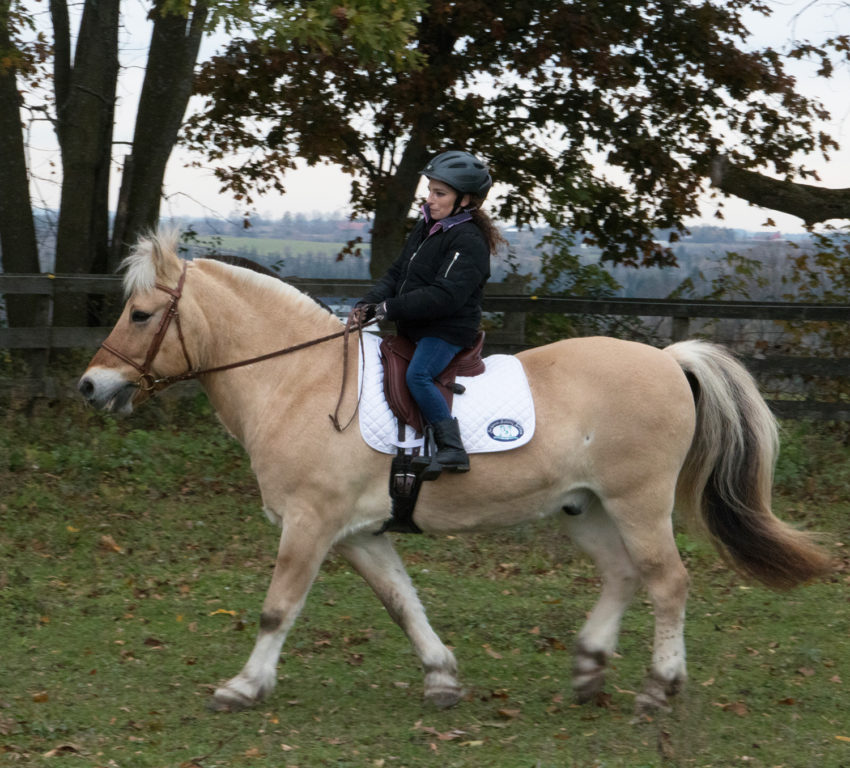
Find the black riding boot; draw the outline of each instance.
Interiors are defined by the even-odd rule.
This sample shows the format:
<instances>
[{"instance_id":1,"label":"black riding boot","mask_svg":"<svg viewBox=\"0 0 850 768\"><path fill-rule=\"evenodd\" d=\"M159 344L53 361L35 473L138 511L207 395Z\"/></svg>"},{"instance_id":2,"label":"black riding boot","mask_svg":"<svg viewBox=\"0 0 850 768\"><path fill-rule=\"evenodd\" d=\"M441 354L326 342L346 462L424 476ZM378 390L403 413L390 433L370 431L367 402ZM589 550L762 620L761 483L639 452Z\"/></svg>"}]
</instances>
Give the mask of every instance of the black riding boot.
<instances>
[{"instance_id":1,"label":"black riding boot","mask_svg":"<svg viewBox=\"0 0 850 768\"><path fill-rule=\"evenodd\" d=\"M466 472L470 469L469 459L461 440L459 426L457 418L441 420L433 425L434 435L438 450L436 457L437 462L446 470L457 472Z\"/></svg>"}]
</instances>

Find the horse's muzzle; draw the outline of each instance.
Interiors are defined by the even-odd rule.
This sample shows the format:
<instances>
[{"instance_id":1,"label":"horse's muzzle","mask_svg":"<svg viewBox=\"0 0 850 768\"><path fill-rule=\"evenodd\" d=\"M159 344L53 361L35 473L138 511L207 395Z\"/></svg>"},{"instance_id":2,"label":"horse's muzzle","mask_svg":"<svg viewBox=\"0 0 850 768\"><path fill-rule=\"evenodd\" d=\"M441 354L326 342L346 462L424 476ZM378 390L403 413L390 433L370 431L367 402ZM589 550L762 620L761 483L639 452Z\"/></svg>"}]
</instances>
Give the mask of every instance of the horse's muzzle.
<instances>
[{"instance_id":1,"label":"horse's muzzle","mask_svg":"<svg viewBox=\"0 0 850 768\"><path fill-rule=\"evenodd\" d=\"M89 405L97 409L115 413L128 414L132 412L134 395L139 391L135 382L128 381L115 372L96 368L85 373L78 383L78 390Z\"/></svg>"}]
</instances>

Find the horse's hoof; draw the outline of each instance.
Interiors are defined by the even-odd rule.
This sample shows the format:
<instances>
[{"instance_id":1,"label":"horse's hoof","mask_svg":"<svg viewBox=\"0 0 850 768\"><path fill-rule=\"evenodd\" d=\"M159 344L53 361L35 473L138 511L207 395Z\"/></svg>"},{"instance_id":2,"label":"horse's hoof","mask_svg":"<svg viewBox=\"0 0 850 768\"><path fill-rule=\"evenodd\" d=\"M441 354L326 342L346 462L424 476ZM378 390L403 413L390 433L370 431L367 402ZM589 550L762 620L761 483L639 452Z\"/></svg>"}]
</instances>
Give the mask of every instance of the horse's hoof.
<instances>
[{"instance_id":1,"label":"horse's hoof","mask_svg":"<svg viewBox=\"0 0 850 768\"><path fill-rule=\"evenodd\" d=\"M576 649L573 667L573 674L572 685L576 701L580 704L586 704L595 701L603 690L605 679L605 673L607 657L604 652L600 651L593 652L586 649L583 645L579 644Z\"/></svg>"},{"instance_id":2,"label":"horse's hoof","mask_svg":"<svg viewBox=\"0 0 850 768\"><path fill-rule=\"evenodd\" d=\"M425 699L437 708L441 710L450 708L456 705L462 699L464 692L462 688L458 687L448 687L429 691L425 695Z\"/></svg>"},{"instance_id":3,"label":"horse's hoof","mask_svg":"<svg viewBox=\"0 0 850 768\"><path fill-rule=\"evenodd\" d=\"M678 691L682 684L677 681L663 682L653 677L649 677L645 682L643 690L636 696L635 711L636 716L640 717L660 712L670 712L671 708L668 702L668 696Z\"/></svg>"},{"instance_id":4,"label":"horse's hoof","mask_svg":"<svg viewBox=\"0 0 850 768\"><path fill-rule=\"evenodd\" d=\"M206 706L209 711L216 712L227 712L232 713L241 711L250 708L255 702L239 692L224 688L219 688L215 693L207 702Z\"/></svg>"}]
</instances>

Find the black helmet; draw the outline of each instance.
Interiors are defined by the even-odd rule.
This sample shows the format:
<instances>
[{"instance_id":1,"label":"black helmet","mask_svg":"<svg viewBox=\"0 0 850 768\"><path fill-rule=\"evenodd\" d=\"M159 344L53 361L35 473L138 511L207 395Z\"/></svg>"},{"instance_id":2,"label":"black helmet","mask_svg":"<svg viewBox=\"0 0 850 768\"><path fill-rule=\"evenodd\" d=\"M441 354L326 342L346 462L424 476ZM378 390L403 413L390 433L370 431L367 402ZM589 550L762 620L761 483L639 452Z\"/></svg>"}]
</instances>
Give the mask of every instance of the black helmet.
<instances>
[{"instance_id":1,"label":"black helmet","mask_svg":"<svg viewBox=\"0 0 850 768\"><path fill-rule=\"evenodd\" d=\"M461 151L446 151L434 157L420 173L431 179L444 182L463 194L469 194L480 199L484 199L492 185L492 179L485 164L469 152Z\"/></svg>"}]
</instances>

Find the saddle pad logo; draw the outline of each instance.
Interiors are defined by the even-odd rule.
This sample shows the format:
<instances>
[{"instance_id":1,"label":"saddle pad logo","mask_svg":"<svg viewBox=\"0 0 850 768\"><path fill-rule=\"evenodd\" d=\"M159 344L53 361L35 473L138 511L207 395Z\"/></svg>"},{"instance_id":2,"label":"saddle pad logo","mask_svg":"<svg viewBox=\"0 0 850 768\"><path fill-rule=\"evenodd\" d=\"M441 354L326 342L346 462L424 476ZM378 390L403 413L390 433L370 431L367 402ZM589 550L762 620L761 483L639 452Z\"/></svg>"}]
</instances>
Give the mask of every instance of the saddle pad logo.
<instances>
[{"instance_id":1,"label":"saddle pad logo","mask_svg":"<svg viewBox=\"0 0 850 768\"><path fill-rule=\"evenodd\" d=\"M490 438L499 442L512 442L518 440L524 433L523 427L517 422L511 419L499 419L490 423L487 427L487 432Z\"/></svg>"}]
</instances>

